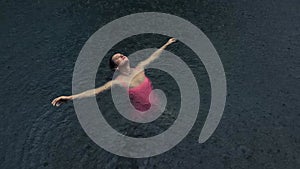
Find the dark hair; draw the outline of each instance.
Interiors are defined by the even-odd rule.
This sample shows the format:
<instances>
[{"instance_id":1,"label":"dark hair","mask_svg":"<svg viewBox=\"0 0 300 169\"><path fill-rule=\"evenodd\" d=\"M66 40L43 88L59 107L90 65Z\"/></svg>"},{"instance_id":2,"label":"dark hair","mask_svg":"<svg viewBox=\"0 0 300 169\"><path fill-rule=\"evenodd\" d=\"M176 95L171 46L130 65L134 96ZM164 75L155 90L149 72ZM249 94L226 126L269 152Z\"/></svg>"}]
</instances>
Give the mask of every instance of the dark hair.
<instances>
[{"instance_id":1,"label":"dark hair","mask_svg":"<svg viewBox=\"0 0 300 169\"><path fill-rule=\"evenodd\" d=\"M111 70L114 71L117 67L118 66L112 59L114 55L112 55L109 60L109 65Z\"/></svg>"}]
</instances>

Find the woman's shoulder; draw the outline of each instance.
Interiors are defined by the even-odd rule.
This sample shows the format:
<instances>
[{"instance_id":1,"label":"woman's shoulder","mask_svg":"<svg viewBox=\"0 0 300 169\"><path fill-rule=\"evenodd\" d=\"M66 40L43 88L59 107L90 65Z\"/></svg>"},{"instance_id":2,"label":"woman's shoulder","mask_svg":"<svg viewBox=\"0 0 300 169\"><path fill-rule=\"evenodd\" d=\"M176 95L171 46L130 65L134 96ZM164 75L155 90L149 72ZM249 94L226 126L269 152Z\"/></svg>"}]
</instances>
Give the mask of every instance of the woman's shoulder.
<instances>
[{"instance_id":1,"label":"woman's shoulder","mask_svg":"<svg viewBox=\"0 0 300 169\"><path fill-rule=\"evenodd\" d=\"M134 74L136 75L141 73L144 74L144 68L139 67L135 67L134 69L133 67Z\"/></svg>"},{"instance_id":2,"label":"woman's shoulder","mask_svg":"<svg viewBox=\"0 0 300 169\"><path fill-rule=\"evenodd\" d=\"M115 78L113 78L112 82L114 85L123 86L124 86L125 83L126 85L126 81L122 75L120 75L116 76Z\"/></svg>"},{"instance_id":3,"label":"woman's shoulder","mask_svg":"<svg viewBox=\"0 0 300 169\"><path fill-rule=\"evenodd\" d=\"M119 82L126 80L125 79L124 75L119 75L115 77L114 80L114 81Z\"/></svg>"}]
</instances>

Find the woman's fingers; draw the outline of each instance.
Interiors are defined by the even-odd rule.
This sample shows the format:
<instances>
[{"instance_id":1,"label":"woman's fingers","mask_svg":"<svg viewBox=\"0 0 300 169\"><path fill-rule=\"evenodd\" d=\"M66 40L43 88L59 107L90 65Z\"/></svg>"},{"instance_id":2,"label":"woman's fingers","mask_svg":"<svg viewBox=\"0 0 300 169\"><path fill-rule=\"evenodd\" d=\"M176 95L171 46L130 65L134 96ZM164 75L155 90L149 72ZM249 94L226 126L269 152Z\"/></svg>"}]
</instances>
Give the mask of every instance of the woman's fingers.
<instances>
[{"instance_id":1,"label":"woman's fingers","mask_svg":"<svg viewBox=\"0 0 300 169\"><path fill-rule=\"evenodd\" d=\"M176 39L175 38L171 38L168 40L168 44L170 44L176 42Z\"/></svg>"},{"instance_id":2,"label":"woman's fingers","mask_svg":"<svg viewBox=\"0 0 300 169\"><path fill-rule=\"evenodd\" d=\"M53 106L57 106L55 105L61 100L62 96L61 96L57 98L56 98L51 102Z\"/></svg>"},{"instance_id":3,"label":"woman's fingers","mask_svg":"<svg viewBox=\"0 0 300 169\"><path fill-rule=\"evenodd\" d=\"M56 100L55 98L51 103L53 106Z\"/></svg>"},{"instance_id":4,"label":"woman's fingers","mask_svg":"<svg viewBox=\"0 0 300 169\"><path fill-rule=\"evenodd\" d=\"M57 107L61 105L63 103L61 102L56 102L55 106Z\"/></svg>"},{"instance_id":5,"label":"woman's fingers","mask_svg":"<svg viewBox=\"0 0 300 169\"><path fill-rule=\"evenodd\" d=\"M50 103L54 106L58 106L62 104L64 102L68 100L70 100L70 96L61 96L56 98Z\"/></svg>"},{"instance_id":6,"label":"woman's fingers","mask_svg":"<svg viewBox=\"0 0 300 169\"><path fill-rule=\"evenodd\" d=\"M57 101L57 99L54 99L52 102L52 104L54 107Z\"/></svg>"}]
</instances>

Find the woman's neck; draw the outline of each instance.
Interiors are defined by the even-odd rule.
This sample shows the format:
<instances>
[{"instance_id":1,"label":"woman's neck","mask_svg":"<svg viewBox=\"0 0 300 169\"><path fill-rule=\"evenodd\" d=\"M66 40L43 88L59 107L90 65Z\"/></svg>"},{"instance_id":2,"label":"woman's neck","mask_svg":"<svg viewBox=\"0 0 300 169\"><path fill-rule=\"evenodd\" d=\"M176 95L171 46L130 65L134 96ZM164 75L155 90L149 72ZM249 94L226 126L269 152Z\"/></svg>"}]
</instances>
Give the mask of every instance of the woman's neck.
<instances>
[{"instance_id":1,"label":"woman's neck","mask_svg":"<svg viewBox=\"0 0 300 169\"><path fill-rule=\"evenodd\" d=\"M128 65L120 67L119 68L120 73L124 75L129 76L131 73L132 72L130 67L129 64Z\"/></svg>"}]
</instances>

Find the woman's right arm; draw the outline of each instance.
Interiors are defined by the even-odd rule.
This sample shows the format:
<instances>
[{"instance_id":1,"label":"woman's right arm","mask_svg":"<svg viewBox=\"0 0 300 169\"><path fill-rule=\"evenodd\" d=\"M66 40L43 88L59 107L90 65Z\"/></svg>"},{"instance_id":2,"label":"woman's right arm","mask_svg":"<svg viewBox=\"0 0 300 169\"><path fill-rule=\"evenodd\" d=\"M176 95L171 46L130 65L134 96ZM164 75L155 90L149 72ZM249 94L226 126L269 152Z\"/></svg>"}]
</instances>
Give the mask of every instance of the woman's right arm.
<instances>
[{"instance_id":1,"label":"woman's right arm","mask_svg":"<svg viewBox=\"0 0 300 169\"><path fill-rule=\"evenodd\" d=\"M112 85L116 84L117 81L115 80L113 80L108 82L102 86L95 89L91 89L75 95L67 96L61 96L54 99L51 103L54 106L58 106L64 102L68 101L69 100L80 99L90 97L98 94L106 90L111 88L112 86Z\"/></svg>"},{"instance_id":2,"label":"woman's right arm","mask_svg":"<svg viewBox=\"0 0 300 169\"><path fill-rule=\"evenodd\" d=\"M76 99L80 99L93 96L96 95L97 95L102 92L106 90L111 88L114 82L112 81L110 81L108 82L102 86L95 89L88 90L78 94L74 95L71 96L72 100Z\"/></svg>"}]
</instances>

